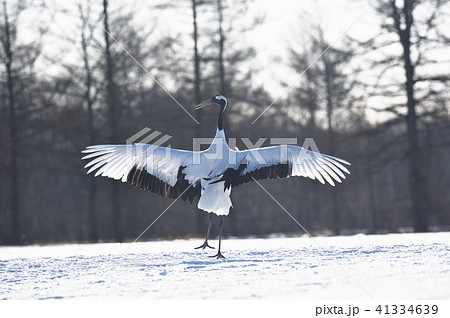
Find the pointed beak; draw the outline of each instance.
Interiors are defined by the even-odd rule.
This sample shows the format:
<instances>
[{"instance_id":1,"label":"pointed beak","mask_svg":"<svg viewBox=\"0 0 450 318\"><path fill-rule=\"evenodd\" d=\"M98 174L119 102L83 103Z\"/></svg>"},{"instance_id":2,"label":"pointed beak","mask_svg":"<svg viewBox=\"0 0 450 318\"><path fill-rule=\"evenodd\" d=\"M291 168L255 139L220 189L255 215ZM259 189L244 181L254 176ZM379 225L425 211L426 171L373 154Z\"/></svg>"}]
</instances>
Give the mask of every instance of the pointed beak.
<instances>
[{"instance_id":1,"label":"pointed beak","mask_svg":"<svg viewBox=\"0 0 450 318\"><path fill-rule=\"evenodd\" d=\"M210 99L207 100L195 106L195 110L200 110L198 109L204 108L213 104Z\"/></svg>"}]
</instances>

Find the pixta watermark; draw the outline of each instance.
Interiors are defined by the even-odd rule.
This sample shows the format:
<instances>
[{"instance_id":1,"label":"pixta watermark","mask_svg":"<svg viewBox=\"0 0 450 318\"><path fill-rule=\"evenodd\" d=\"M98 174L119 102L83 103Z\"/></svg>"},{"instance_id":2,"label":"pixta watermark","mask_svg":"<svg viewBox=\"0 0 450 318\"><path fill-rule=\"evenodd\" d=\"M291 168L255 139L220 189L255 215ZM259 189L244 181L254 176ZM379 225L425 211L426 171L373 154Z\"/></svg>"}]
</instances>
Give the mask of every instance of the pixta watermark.
<instances>
[{"instance_id":1,"label":"pixta watermark","mask_svg":"<svg viewBox=\"0 0 450 318\"><path fill-rule=\"evenodd\" d=\"M192 143L192 151L175 149L172 149L169 143L172 136L146 127L130 137L126 140L127 150L127 155L131 156L136 159L134 163L145 164L148 170L157 169L161 168L166 165L173 159L179 158L184 160L188 160L190 164L194 164L201 165L203 160L225 160L229 165L233 165L251 161L255 162L259 165L266 165L271 163L270 160L276 159L282 162L289 160L289 146L299 146L299 139L290 137L284 138L258 138L256 141L246 137L239 138L246 148L245 150L239 150L236 146L238 142L238 138L193 138ZM313 138L305 138L295 153L297 163L320 154L320 152ZM209 147L205 151L200 149L205 145ZM261 148L267 141L269 146Z\"/></svg>"}]
</instances>

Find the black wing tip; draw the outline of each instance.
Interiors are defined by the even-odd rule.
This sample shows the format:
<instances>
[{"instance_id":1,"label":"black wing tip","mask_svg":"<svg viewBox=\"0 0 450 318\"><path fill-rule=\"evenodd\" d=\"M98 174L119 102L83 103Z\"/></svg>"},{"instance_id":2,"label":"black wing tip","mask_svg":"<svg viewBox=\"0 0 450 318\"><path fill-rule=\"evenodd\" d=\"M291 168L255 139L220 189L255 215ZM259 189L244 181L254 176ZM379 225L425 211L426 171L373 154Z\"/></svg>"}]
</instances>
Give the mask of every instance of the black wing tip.
<instances>
[{"instance_id":1,"label":"black wing tip","mask_svg":"<svg viewBox=\"0 0 450 318\"><path fill-rule=\"evenodd\" d=\"M195 198L199 198L201 194L200 187L194 184L192 185L185 179L185 175L182 171L184 167L180 167L178 172L176 184L173 186L153 175L147 172L144 168L134 165L130 170L127 176L127 180L126 182L139 188L139 189L148 191L161 196L176 199L180 198L184 201L189 201L191 205Z\"/></svg>"}]
</instances>

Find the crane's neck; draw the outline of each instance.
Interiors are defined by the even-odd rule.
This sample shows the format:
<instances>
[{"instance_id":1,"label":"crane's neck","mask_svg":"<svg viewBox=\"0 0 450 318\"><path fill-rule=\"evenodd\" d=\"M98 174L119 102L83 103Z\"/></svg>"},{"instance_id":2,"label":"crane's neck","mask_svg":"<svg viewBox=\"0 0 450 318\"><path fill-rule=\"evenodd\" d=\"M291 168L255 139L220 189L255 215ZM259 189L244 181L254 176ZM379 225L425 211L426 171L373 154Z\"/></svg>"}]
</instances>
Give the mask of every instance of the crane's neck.
<instances>
[{"instance_id":1,"label":"crane's neck","mask_svg":"<svg viewBox=\"0 0 450 318\"><path fill-rule=\"evenodd\" d=\"M218 117L218 130L224 130L224 114L227 106L227 102L225 100L222 100L221 104L220 102L220 109Z\"/></svg>"}]
</instances>

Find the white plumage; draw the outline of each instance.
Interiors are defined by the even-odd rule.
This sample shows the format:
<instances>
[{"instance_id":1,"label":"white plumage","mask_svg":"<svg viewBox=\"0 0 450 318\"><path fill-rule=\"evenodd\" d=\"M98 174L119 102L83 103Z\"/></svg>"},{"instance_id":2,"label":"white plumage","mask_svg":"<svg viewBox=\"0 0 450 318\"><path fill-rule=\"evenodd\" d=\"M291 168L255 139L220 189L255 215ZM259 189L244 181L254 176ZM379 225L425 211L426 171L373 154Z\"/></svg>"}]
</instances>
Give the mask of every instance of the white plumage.
<instances>
[{"instance_id":1,"label":"white plumage","mask_svg":"<svg viewBox=\"0 0 450 318\"><path fill-rule=\"evenodd\" d=\"M294 176L300 176L316 179L322 183L328 182L332 187L346 177L343 172L350 173L344 165L349 165L348 161L315 152L294 145L268 147L241 151L230 149L226 141L223 126L223 114L228 104L224 96L216 95L209 100L197 106L197 110L212 104L218 104L220 108L216 136L208 149L197 152L175 149L145 144L123 145L103 145L89 146L82 152L86 154L82 159L91 159L84 168L89 168L87 174L95 171L95 176L103 176L130 183L141 188L157 194L175 199L179 197L192 203L194 199L198 199L198 209L221 216L227 215L232 204L230 199L231 189L245 183L261 179L273 179ZM219 241L219 251L216 257L221 257ZM207 238L203 247L207 246Z\"/></svg>"}]
</instances>

